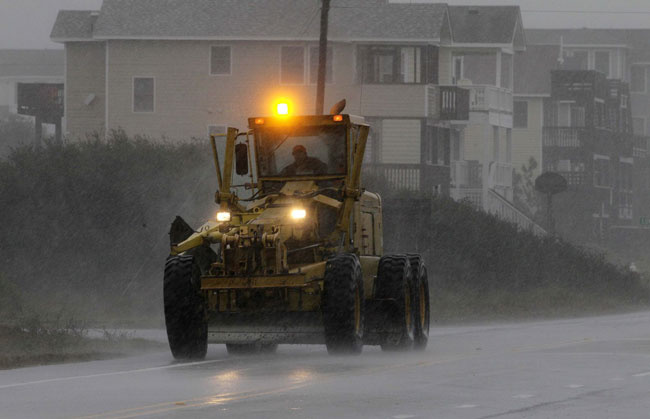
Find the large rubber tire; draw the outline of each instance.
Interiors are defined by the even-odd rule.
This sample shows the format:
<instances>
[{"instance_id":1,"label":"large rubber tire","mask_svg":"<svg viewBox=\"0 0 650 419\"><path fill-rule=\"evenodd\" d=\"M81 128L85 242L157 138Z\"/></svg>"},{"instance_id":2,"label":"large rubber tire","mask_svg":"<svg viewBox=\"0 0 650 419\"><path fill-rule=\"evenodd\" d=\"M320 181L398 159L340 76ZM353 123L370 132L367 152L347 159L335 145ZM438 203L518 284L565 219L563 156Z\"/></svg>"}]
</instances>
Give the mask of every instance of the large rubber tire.
<instances>
[{"instance_id":1,"label":"large rubber tire","mask_svg":"<svg viewBox=\"0 0 650 419\"><path fill-rule=\"evenodd\" d=\"M324 291L322 303L322 311L327 349L329 354L361 354L363 346L364 318L365 303L363 281L361 267L358 257L353 254L339 254L328 260L326 266L324 280Z\"/></svg>"},{"instance_id":2,"label":"large rubber tire","mask_svg":"<svg viewBox=\"0 0 650 419\"><path fill-rule=\"evenodd\" d=\"M415 320L414 342L413 346L415 350L423 350L427 347L430 325L430 304L428 279L426 266L420 255L414 254L409 254L408 256L411 267L411 277L413 296Z\"/></svg>"},{"instance_id":3,"label":"large rubber tire","mask_svg":"<svg viewBox=\"0 0 650 419\"><path fill-rule=\"evenodd\" d=\"M192 255L181 255L168 258L165 266L164 279L164 313L169 345L175 359L203 359L207 351L207 317L205 299L200 290L200 270Z\"/></svg>"},{"instance_id":4,"label":"large rubber tire","mask_svg":"<svg viewBox=\"0 0 650 419\"><path fill-rule=\"evenodd\" d=\"M380 348L385 351L408 350L412 348L414 342L415 328L415 318L412 301L413 297L413 285L411 281L411 268L409 260L406 255L387 255L380 259L376 284L375 297L382 300L392 300L393 304L387 305L389 311L383 314L389 331L384 338Z\"/></svg>"}]
</instances>

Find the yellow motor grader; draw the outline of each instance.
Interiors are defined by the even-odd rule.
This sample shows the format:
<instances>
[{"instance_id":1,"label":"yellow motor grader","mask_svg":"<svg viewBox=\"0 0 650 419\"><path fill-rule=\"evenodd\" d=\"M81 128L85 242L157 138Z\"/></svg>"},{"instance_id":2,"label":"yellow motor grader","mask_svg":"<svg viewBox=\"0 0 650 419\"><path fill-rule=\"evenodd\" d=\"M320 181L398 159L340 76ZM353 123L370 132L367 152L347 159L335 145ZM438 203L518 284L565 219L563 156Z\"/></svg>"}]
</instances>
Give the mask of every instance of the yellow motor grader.
<instances>
[{"instance_id":1,"label":"yellow motor grader","mask_svg":"<svg viewBox=\"0 0 650 419\"><path fill-rule=\"evenodd\" d=\"M205 356L208 343L225 343L229 353L274 352L278 344L325 344L329 353L361 353L363 345L380 345L385 350L424 349L427 344L429 328L429 292L426 268L420 256L413 254L383 255L382 232L382 205L380 196L362 189L360 179L369 127L362 118L340 113L341 109L334 109L330 115L289 116L285 105L279 103L277 116L249 118L249 130L228 129L225 138L225 154L220 162L216 135L210 138L218 182L216 202L219 206L214 218L195 230L178 216L172 224L170 232L171 251L165 265L164 282L164 309L168 338L173 357L183 359L199 359ZM252 196L242 200L233 192L233 168L238 175L251 175Z\"/></svg>"}]
</instances>

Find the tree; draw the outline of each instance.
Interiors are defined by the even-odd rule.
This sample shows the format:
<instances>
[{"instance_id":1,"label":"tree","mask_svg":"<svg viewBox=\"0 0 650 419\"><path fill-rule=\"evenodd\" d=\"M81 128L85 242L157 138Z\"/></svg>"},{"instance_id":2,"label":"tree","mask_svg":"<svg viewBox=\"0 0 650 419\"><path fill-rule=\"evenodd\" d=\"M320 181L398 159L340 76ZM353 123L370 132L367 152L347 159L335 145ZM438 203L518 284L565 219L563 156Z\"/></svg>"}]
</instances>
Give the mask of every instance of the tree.
<instances>
[{"instance_id":1,"label":"tree","mask_svg":"<svg viewBox=\"0 0 650 419\"><path fill-rule=\"evenodd\" d=\"M529 214L535 219L541 207L541 203L537 192L535 188L535 171L539 165L534 157L530 157L527 165L522 165L520 171L515 169L514 176L514 203Z\"/></svg>"}]
</instances>

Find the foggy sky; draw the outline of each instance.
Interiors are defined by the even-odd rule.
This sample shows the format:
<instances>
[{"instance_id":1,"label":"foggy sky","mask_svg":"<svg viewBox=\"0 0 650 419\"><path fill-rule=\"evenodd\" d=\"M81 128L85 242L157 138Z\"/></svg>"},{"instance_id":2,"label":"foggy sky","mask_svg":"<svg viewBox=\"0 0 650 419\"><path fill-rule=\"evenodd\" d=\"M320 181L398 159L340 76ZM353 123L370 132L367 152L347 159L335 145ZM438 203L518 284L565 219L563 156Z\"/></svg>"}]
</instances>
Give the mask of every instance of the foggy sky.
<instances>
[{"instance_id":1,"label":"foggy sky","mask_svg":"<svg viewBox=\"0 0 650 419\"><path fill-rule=\"evenodd\" d=\"M516 4L521 6L525 28L591 27L610 28L616 27L625 28L650 28L650 2L646 0L446 0L448 4L501 5ZM102 0L0 0L0 49L19 48L63 48L60 44L50 42L49 35L59 9L98 10ZM603 11L608 13L567 13L562 11ZM424 2L427 0L390 0L396 2ZM556 13L547 13L533 12L533 10L548 10L559 11ZM633 12L615 15L614 11ZM313 0L296 0L300 1L315 1Z\"/></svg>"}]
</instances>

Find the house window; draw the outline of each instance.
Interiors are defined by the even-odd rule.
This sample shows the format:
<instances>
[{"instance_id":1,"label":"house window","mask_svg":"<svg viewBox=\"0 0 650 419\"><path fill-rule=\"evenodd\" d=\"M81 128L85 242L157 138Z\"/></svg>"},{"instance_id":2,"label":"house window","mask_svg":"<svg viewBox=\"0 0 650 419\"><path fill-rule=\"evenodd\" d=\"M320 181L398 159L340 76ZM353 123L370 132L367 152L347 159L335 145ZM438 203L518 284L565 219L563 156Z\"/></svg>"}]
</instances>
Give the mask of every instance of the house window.
<instances>
[{"instance_id":1,"label":"house window","mask_svg":"<svg viewBox=\"0 0 650 419\"><path fill-rule=\"evenodd\" d=\"M513 60L512 55L506 54L501 54L501 78L500 82L502 88L512 89L512 85L513 77L512 78Z\"/></svg>"},{"instance_id":2,"label":"house window","mask_svg":"<svg viewBox=\"0 0 650 419\"><path fill-rule=\"evenodd\" d=\"M513 128L528 128L528 101L514 101L513 118Z\"/></svg>"},{"instance_id":3,"label":"house window","mask_svg":"<svg viewBox=\"0 0 650 419\"><path fill-rule=\"evenodd\" d=\"M133 79L133 112L154 112L154 78L148 77L137 77Z\"/></svg>"},{"instance_id":4,"label":"house window","mask_svg":"<svg viewBox=\"0 0 650 419\"><path fill-rule=\"evenodd\" d=\"M594 62L594 69L602 73L608 78L610 74L610 55L609 51L596 51L594 57L595 57Z\"/></svg>"},{"instance_id":5,"label":"house window","mask_svg":"<svg viewBox=\"0 0 650 419\"><path fill-rule=\"evenodd\" d=\"M557 126L562 127L567 127L571 126L571 108L572 104L567 102L560 102L558 105L558 109Z\"/></svg>"},{"instance_id":6,"label":"house window","mask_svg":"<svg viewBox=\"0 0 650 419\"><path fill-rule=\"evenodd\" d=\"M292 84L300 84L304 83L305 62L304 52L304 48L295 46L285 46L281 48L281 74L280 79L281 83Z\"/></svg>"},{"instance_id":7,"label":"house window","mask_svg":"<svg viewBox=\"0 0 650 419\"><path fill-rule=\"evenodd\" d=\"M370 47L363 47L365 52L364 61L363 74L362 78L364 83L392 84L411 83L421 83L423 71L422 48L416 47L368 46Z\"/></svg>"},{"instance_id":8,"label":"house window","mask_svg":"<svg viewBox=\"0 0 650 419\"><path fill-rule=\"evenodd\" d=\"M631 85L630 87L632 92L646 93L646 68L639 66L631 66Z\"/></svg>"},{"instance_id":9,"label":"house window","mask_svg":"<svg viewBox=\"0 0 650 419\"><path fill-rule=\"evenodd\" d=\"M584 50L580 50L576 51L565 51L564 58L564 69L571 70L587 70L589 66L588 65L588 51Z\"/></svg>"},{"instance_id":10,"label":"house window","mask_svg":"<svg viewBox=\"0 0 650 419\"><path fill-rule=\"evenodd\" d=\"M610 162L608 157L604 156L594 156L594 168L593 172L594 176L594 185L601 187L611 187L610 174Z\"/></svg>"},{"instance_id":11,"label":"house window","mask_svg":"<svg viewBox=\"0 0 650 419\"><path fill-rule=\"evenodd\" d=\"M230 46L212 46L210 52L210 75L227 75L231 74L231 50Z\"/></svg>"},{"instance_id":12,"label":"house window","mask_svg":"<svg viewBox=\"0 0 650 419\"><path fill-rule=\"evenodd\" d=\"M309 75L310 79L310 83L314 84L317 83L318 75L319 51L319 47L310 47L309 67L310 69ZM332 47L328 47L327 50L326 75L325 79L326 83L331 83L333 78L333 54Z\"/></svg>"},{"instance_id":13,"label":"house window","mask_svg":"<svg viewBox=\"0 0 650 419\"><path fill-rule=\"evenodd\" d=\"M458 82L464 78L463 73L463 57L461 56L454 56L453 61L453 84L457 84Z\"/></svg>"}]
</instances>

